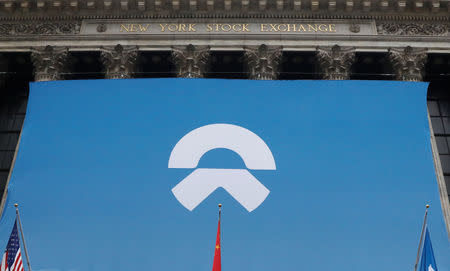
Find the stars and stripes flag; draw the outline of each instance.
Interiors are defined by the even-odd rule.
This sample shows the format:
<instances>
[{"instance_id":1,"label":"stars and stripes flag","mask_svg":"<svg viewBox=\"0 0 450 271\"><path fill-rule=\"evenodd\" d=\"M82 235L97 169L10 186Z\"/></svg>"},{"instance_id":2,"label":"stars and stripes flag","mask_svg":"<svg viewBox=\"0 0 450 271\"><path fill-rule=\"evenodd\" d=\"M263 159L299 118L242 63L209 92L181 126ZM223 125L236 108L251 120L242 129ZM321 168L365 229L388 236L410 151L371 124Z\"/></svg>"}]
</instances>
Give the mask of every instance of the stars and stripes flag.
<instances>
[{"instance_id":1,"label":"stars and stripes flag","mask_svg":"<svg viewBox=\"0 0 450 271\"><path fill-rule=\"evenodd\" d=\"M24 271L24 269L21 252L20 248L20 244L17 225L17 220L16 220L13 228L7 245L6 250L3 255L2 260L0 267L0 271Z\"/></svg>"}]
</instances>

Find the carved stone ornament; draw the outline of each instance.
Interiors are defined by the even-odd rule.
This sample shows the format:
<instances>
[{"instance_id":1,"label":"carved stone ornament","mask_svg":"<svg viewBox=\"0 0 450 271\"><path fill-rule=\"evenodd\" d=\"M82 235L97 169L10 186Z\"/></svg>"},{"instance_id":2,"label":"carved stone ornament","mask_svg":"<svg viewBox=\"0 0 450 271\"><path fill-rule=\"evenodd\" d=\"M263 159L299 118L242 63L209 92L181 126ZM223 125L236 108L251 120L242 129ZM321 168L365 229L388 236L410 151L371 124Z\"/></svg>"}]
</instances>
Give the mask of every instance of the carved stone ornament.
<instances>
[{"instance_id":1,"label":"carved stone ornament","mask_svg":"<svg viewBox=\"0 0 450 271\"><path fill-rule=\"evenodd\" d=\"M449 34L449 25L441 22L437 23L398 23L389 22L385 23L381 23L377 25L378 34L395 35L406 35L408 36L423 35L444 36Z\"/></svg>"},{"instance_id":2,"label":"carved stone ornament","mask_svg":"<svg viewBox=\"0 0 450 271\"><path fill-rule=\"evenodd\" d=\"M351 66L354 62L355 58L355 53L354 48L343 48L337 45L331 47L327 47L317 48L317 53L316 53L320 67L323 73L323 78L329 80L344 80L349 79Z\"/></svg>"},{"instance_id":3,"label":"carved stone ornament","mask_svg":"<svg viewBox=\"0 0 450 271\"><path fill-rule=\"evenodd\" d=\"M172 60L176 67L177 77L190 78L200 78L204 76L205 69L208 63L210 55L209 47L197 47L191 44L187 45L189 46L183 47L172 47Z\"/></svg>"},{"instance_id":4,"label":"carved stone ornament","mask_svg":"<svg viewBox=\"0 0 450 271\"><path fill-rule=\"evenodd\" d=\"M49 81L58 80L62 79L61 74L67 66L68 52L68 48L61 48L53 47L49 45L44 48L32 48L31 57L32 62L34 66L34 77L35 81Z\"/></svg>"},{"instance_id":5,"label":"carved stone ornament","mask_svg":"<svg viewBox=\"0 0 450 271\"><path fill-rule=\"evenodd\" d=\"M81 22L76 22L24 22L4 23L0 23L0 36L35 35L62 35L79 34L81 26Z\"/></svg>"},{"instance_id":6,"label":"carved stone ornament","mask_svg":"<svg viewBox=\"0 0 450 271\"><path fill-rule=\"evenodd\" d=\"M427 56L426 49L414 49L408 45L406 48L389 48L389 57L392 64L394 68L396 75L396 80L407 81L422 81L423 77L424 68L427 60Z\"/></svg>"},{"instance_id":7,"label":"carved stone ornament","mask_svg":"<svg viewBox=\"0 0 450 271\"><path fill-rule=\"evenodd\" d=\"M352 33L359 33L361 29L360 25L356 24L350 24L349 29Z\"/></svg>"},{"instance_id":8,"label":"carved stone ornament","mask_svg":"<svg viewBox=\"0 0 450 271\"><path fill-rule=\"evenodd\" d=\"M101 33L106 32L107 28L107 25L105 24L99 24L96 29L98 33L99 32Z\"/></svg>"},{"instance_id":9,"label":"carved stone ornament","mask_svg":"<svg viewBox=\"0 0 450 271\"><path fill-rule=\"evenodd\" d=\"M279 72L279 65L281 60L282 52L282 47L270 48L264 44L263 44L255 48L245 48L244 56L245 56L247 66L249 73L249 78L257 80L273 80L277 79Z\"/></svg>"},{"instance_id":10,"label":"carved stone ornament","mask_svg":"<svg viewBox=\"0 0 450 271\"><path fill-rule=\"evenodd\" d=\"M138 51L138 46L123 46L119 44L118 45L109 47L102 47L101 58L103 64L105 69L105 78L110 79L131 78L133 73L135 72L135 67Z\"/></svg>"}]
</instances>

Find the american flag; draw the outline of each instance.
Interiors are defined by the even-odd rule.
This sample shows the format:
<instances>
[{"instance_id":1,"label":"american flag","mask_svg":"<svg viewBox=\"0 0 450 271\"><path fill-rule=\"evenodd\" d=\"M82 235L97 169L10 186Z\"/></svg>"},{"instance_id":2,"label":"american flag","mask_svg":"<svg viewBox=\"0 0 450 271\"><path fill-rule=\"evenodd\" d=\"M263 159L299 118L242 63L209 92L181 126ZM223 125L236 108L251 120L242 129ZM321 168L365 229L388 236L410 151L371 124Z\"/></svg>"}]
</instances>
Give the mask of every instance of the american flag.
<instances>
[{"instance_id":1,"label":"american flag","mask_svg":"<svg viewBox=\"0 0 450 271\"><path fill-rule=\"evenodd\" d=\"M12 231L5 251L2 260L0 267L0 271L24 271L23 263L22 258L20 247L17 224L17 220L16 220Z\"/></svg>"}]
</instances>

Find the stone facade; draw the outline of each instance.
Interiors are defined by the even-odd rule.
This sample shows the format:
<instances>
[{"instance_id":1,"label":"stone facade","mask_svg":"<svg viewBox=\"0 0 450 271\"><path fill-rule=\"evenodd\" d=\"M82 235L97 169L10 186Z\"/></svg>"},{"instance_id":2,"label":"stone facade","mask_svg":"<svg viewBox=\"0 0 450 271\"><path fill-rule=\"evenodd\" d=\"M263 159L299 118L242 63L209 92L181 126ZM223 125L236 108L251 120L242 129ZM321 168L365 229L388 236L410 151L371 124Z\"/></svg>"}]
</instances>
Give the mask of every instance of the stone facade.
<instances>
[{"instance_id":1,"label":"stone facade","mask_svg":"<svg viewBox=\"0 0 450 271\"><path fill-rule=\"evenodd\" d=\"M102 66L97 70L85 72L101 78L157 77L161 74L148 66L155 64L170 68L170 75L191 78L210 77L221 72L226 76L233 76L234 69L219 71L211 64L230 59L226 54L237 56L233 65L243 66L242 78L265 80L280 79L280 74L289 75L289 79L318 78L333 80L360 79L365 67L373 66L376 74L385 78L407 81L435 80L427 72L428 66L442 71L435 77L439 80L447 80L446 74L450 73L449 63L441 62L428 62L432 56L437 55L442 58L450 54L450 24L448 18L450 11L450 2L435 0L281 0L274 1L258 0L210 0L206 1L188 0L64 0L5 0L0 2L0 50L2 55L16 54L24 57L20 65L33 67L30 77L20 77L24 82L35 81L62 80L90 69L91 64L81 65L86 58ZM436 163L437 184L440 190L444 216L450 234L450 184L445 181L443 168L450 162L440 160L434 134L432 140ZM1 87L7 87L21 71L10 71L12 65L6 65L7 61L2 61ZM12 156L0 171L2 187L6 188L13 162ZM382 63L393 71L387 74L376 69L378 64L369 62L378 61L381 54L389 61ZM303 60L298 72L289 70L299 58ZM305 65L311 65L311 70L306 72L301 69ZM371 54L375 57L362 60L362 56ZM153 64L145 62L152 53ZM9 158L12 150L7 149ZM3 201L7 192L4 188ZM13 132L19 134L20 129Z\"/></svg>"}]
</instances>

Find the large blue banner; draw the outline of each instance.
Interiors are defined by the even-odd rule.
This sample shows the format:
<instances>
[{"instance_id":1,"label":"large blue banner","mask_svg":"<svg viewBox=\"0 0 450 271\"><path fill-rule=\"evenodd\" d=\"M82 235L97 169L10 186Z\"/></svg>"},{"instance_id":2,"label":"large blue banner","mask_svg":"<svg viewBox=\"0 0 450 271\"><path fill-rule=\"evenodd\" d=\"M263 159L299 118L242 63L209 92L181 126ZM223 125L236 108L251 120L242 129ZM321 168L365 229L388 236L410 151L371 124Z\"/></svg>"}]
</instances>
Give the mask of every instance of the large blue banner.
<instances>
[{"instance_id":1,"label":"large blue banner","mask_svg":"<svg viewBox=\"0 0 450 271\"><path fill-rule=\"evenodd\" d=\"M429 224L439 270L448 270L450 263L449 251L431 153L426 104L426 83L367 81L282 81L152 79L146 80L100 80L33 83L18 155L9 188L7 203L0 225L0 239L6 245L15 217L14 203L20 203L24 231L34 271L189 270L211 270L216 236L218 203L222 203L222 270L411 270L414 264L425 204L431 204Z\"/></svg>"}]
</instances>

